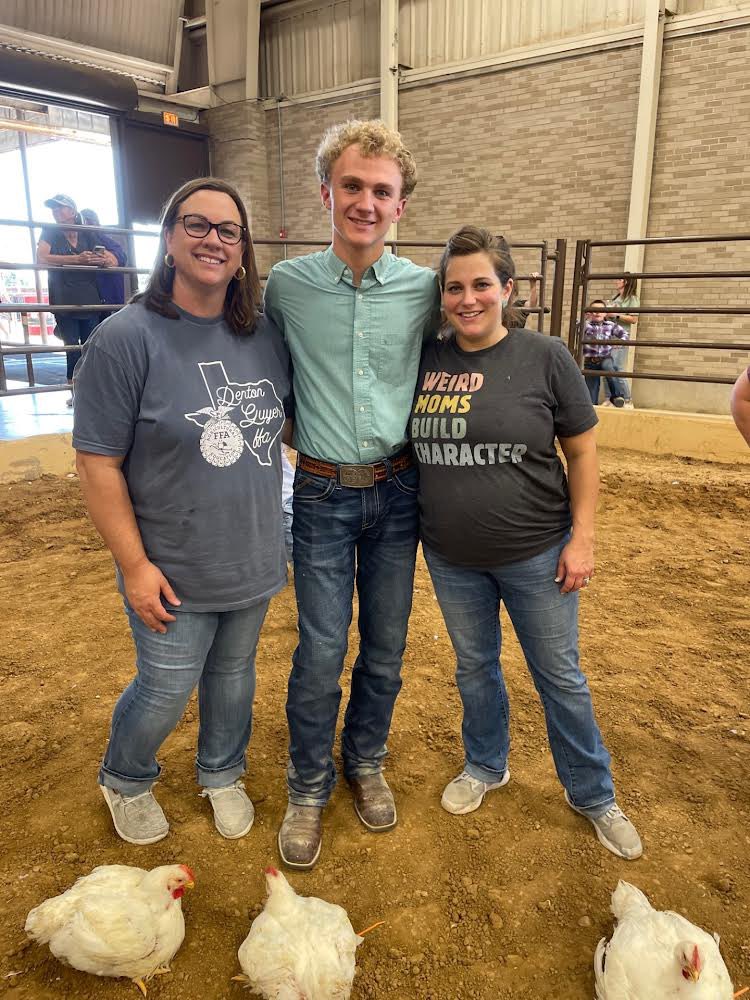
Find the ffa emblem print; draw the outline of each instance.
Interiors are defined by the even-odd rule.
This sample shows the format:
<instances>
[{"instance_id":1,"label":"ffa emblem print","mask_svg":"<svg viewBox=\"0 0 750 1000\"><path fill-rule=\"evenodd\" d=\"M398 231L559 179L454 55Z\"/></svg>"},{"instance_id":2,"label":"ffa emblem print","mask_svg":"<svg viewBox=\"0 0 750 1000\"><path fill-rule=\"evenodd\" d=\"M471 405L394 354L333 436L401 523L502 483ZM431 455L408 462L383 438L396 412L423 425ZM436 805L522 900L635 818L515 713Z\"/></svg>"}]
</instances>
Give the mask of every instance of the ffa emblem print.
<instances>
[{"instance_id":1,"label":"ffa emblem print","mask_svg":"<svg viewBox=\"0 0 750 1000\"><path fill-rule=\"evenodd\" d=\"M217 467L224 467L232 464L240 458L244 449L244 439L238 426L225 417L231 408L221 406L217 409L205 408L197 412L207 414L210 418L203 429L200 439L200 450L205 460L210 464Z\"/></svg>"},{"instance_id":2,"label":"ffa emblem print","mask_svg":"<svg viewBox=\"0 0 750 1000\"><path fill-rule=\"evenodd\" d=\"M283 405L272 382L267 379L243 383L233 382L226 373L223 362L203 362L199 366L211 405L185 414L186 419L202 428L199 445L202 456L208 464L217 468L225 468L237 463L246 449L263 466L272 466L271 449L281 431L284 421Z\"/></svg>"}]
</instances>

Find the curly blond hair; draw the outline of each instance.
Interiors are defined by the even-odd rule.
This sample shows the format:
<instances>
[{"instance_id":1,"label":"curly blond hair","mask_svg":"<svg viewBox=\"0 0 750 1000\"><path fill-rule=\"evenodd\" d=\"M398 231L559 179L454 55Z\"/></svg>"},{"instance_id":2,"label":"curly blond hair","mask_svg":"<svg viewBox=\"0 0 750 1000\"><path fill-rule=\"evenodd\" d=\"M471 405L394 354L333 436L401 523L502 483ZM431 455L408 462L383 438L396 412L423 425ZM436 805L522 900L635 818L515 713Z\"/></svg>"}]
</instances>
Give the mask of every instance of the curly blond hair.
<instances>
[{"instance_id":1,"label":"curly blond hair","mask_svg":"<svg viewBox=\"0 0 750 1000\"><path fill-rule=\"evenodd\" d=\"M409 198L417 184L417 169L413 156L405 146L400 133L388 127L380 120L362 120L352 119L330 127L325 133L316 153L316 171L321 182L329 184L333 165L347 147L354 144L358 145L364 157L389 156L397 162L402 176L401 198Z\"/></svg>"}]
</instances>

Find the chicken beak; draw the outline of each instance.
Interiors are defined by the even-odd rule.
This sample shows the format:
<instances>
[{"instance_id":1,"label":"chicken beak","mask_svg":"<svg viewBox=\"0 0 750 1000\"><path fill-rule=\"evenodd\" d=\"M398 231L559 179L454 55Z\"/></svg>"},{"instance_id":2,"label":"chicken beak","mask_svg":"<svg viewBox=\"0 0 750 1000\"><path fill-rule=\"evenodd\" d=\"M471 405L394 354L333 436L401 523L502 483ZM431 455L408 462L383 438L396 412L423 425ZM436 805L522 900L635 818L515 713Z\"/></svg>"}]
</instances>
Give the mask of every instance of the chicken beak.
<instances>
[{"instance_id":1,"label":"chicken beak","mask_svg":"<svg viewBox=\"0 0 750 1000\"><path fill-rule=\"evenodd\" d=\"M194 881L191 880L183 884L185 889L193 889L195 885Z\"/></svg>"},{"instance_id":2,"label":"chicken beak","mask_svg":"<svg viewBox=\"0 0 750 1000\"><path fill-rule=\"evenodd\" d=\"M701 973L696 967L691 965L686 969L690 981L696 982L699 981Z\"/></svg>"}]
</instances>

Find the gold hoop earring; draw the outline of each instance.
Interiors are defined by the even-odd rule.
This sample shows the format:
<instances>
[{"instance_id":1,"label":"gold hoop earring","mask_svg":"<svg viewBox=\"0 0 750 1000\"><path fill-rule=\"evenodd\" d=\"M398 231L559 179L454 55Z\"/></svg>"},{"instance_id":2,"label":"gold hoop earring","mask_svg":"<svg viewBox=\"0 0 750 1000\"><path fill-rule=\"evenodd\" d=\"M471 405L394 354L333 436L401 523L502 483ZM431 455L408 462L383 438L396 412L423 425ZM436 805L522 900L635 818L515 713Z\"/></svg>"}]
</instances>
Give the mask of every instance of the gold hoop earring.
<instances>
[{"instance_id":1,"label":"gold hoop earring","mask_svg":"<svg viewBox=\"0 0 750 1000\"><path fill-rule=\"evenodd\" d=\"M165 266L170 269L174 269L175 265L174 256L170 253L165 253L163 260Z\"/></svg>"},{"instance_id":2,"label":"gold hoop earring","mask_svg":"<svg viewBox=\"0 0 750 1000\"><path fill-rule=\"evenodd\" d=\"M244 265L240 265L234 276L238 281L243 281L246 277L247 273L246 269Z\"/></svg>"}]
</instances>

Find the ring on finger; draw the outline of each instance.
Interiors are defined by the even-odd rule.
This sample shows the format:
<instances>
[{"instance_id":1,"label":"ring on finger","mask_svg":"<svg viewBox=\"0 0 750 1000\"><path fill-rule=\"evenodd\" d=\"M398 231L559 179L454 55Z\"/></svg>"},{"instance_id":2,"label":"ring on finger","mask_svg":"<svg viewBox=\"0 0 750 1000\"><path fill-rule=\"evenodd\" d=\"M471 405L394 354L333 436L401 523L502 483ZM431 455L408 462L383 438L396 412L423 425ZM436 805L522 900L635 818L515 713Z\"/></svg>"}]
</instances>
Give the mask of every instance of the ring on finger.
<instances>
[{"instance_id":1,"label":"ring on finger","mask_svg":"<svg viewBox=\"0 0 750 1000\"><path fill-rule=\"evenodd\" d=\"M584 577L582 582L583 586L588 586L590 582L590 577Z\"/></svg>"}]
</instances>

